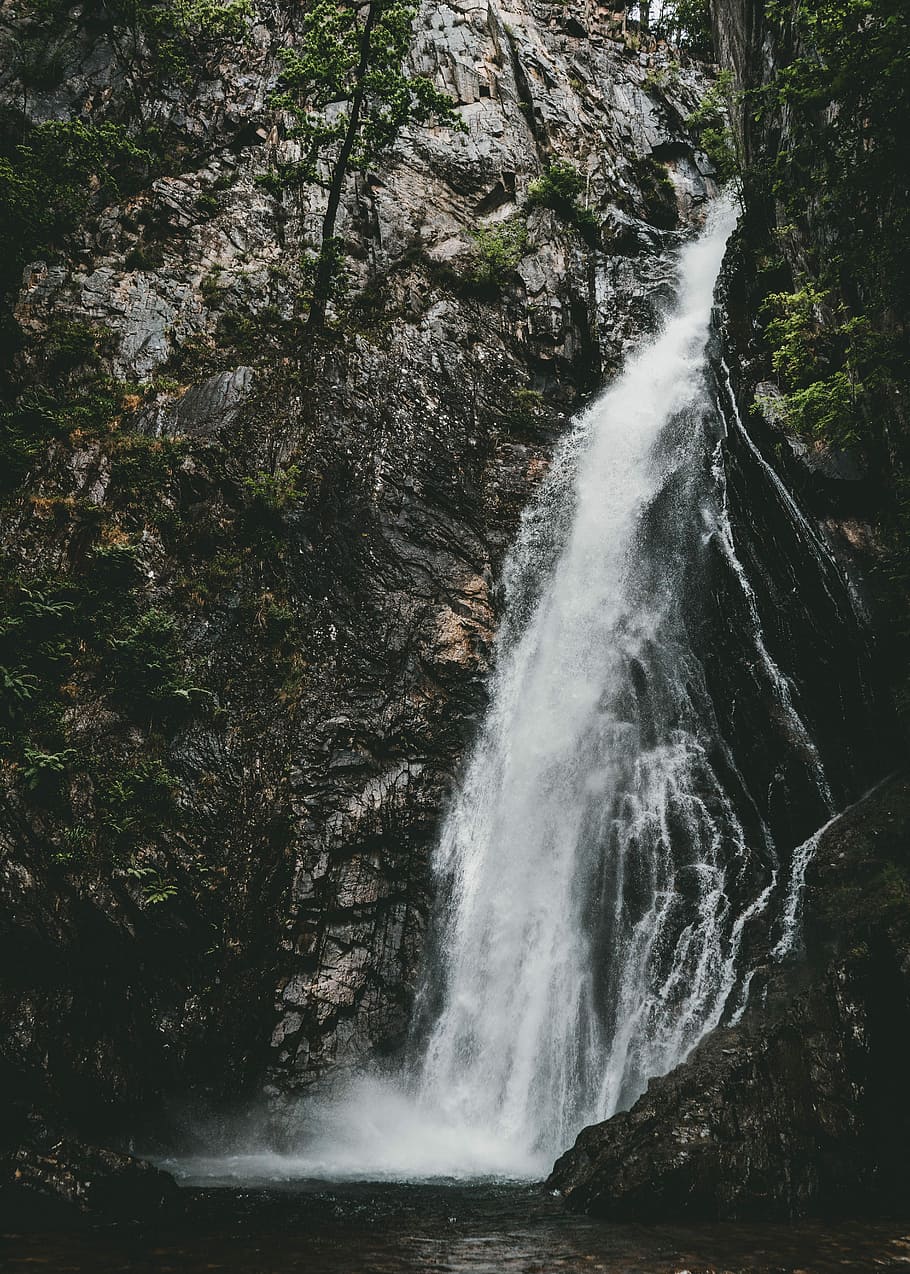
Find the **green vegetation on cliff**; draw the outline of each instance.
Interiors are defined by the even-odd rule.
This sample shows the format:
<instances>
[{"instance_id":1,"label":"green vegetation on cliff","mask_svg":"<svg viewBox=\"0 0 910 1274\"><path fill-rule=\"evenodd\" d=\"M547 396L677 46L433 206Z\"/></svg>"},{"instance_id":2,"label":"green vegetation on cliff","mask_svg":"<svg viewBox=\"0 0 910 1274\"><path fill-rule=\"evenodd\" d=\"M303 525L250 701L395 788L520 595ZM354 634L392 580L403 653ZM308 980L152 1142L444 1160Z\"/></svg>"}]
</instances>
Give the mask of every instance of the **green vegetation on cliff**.
<instances>
[{"instance_id":1,"label":"green vegetation on cliff","mask_svg":"<svg viewBox=\"0 0 910 1274\"><path fill-rule=\"evenodd\" d=\"M326 210L323 217L320 248L313 267L308 326L317 331L324 325L326 306L343 262L343 245L336 240L335 229L344 184L350 169L365 169L391 147L404 126L437 118L459 125L452 99L437 89L430 78L406 74L404 62L412 41L416 9L399 0L373 0L362 9L330 0L320 0L306 13L300 47L282 49L283 72L279 89L272 97L273 108L286 112L293 121L291 136L303 142L303 157L293 172L298 181L318 182L323 164L328 169Z\"/></svg>"},{"instance_id":2,"label":"green vegetation on cliff","mask_svg":"<svg viewBox=\"0 0 910 1274\"><path fill-rule=\"evenodd\" d=\"M864 435L892 449L899 440L882 435L884 413L904 417L900 401L908 371L901 355L910 316L910 80L910 11L901 0L828 0L811 4L768 0L766 17L789 56L768 82L749 91L745 104L767 136L782 136L782 145L755 155L746 175L752 206L773 209L774 239L794 270L793 292L769 298L767 336L774 350L774 368L782 373L795 427L831 441ZM884 404L868 392L874 387L890 403Z\"/></svg>"},{"instance_id":3,"label":"green vegetation on cliff","mask_svg":"<svg viewBox=\"0 0 910 1274\"><path fill-rule=\"evenodd\" d=\"M907 404L910 393L910 146L910 8L901 0L765 0L762 19L776 56L760 82L746 83L739 104L747 153L743 174L747 211L746 239L756 267L756 292L749 301L760 317L770 365L783 390L783 409L788 425L817 448L851 446L861 454L878 492L877 520L886 600L902 650L910 639L910 425ZM713 2L720 24L736 20L719 0Z\"/></svg>"}]
</instances>

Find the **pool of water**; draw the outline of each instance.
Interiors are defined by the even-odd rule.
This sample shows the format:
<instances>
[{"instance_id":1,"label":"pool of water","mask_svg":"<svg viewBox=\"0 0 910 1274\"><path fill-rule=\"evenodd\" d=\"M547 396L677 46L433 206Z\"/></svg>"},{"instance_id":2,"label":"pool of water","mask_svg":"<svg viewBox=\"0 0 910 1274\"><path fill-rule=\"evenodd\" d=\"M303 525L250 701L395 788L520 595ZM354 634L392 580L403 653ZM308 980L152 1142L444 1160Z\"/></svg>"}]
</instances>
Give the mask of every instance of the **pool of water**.
<instances>
[{"instance_id":1,"label":"pool of water","mask_svg":"<svg viewBox=\"0 0 910 1274\"><path fill-rule=\"evenodd\" d=\"M782 1274L836 1274L910 1269L910 1224L881 1222L843 1225L654 1227L609 1224L575 1216L537 1186L438 1184L431 1185L298 1183L279 1189L186 1189L181 1214L154 1228L89 1229L78 1232L5 1234L0 1241L0 1267L8 1274L51 1270L55 1274L204 1274L484 1274Z\"/></svg>"}]
</instances>

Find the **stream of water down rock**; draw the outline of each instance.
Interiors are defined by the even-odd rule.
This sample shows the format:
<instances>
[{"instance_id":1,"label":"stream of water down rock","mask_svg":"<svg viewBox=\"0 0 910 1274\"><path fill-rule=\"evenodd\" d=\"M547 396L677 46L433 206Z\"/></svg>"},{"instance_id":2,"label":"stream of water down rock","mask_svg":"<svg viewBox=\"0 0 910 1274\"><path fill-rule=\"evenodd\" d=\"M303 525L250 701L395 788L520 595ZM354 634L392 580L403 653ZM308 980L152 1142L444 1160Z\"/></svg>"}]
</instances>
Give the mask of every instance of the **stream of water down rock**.
<instances>
[{"instance_id":1,"label":"stream of water down rock","mask_svg":"<svg viewBox=\"0 0 910 1274\"><path fill-rule=\"evenodd\" d=\"M832 806L824 771L785 677L766 648L747 573L739 560L727 510L721 439L723 429L705 356L714 287L735 214L731 199L718 199L700 235L679 252L675 300L656 333L629 357L621 374L576 422L524 517L504 572L505 600L486 715L434 854L440 904L408 1060L396 1074L366 1076L301 1109L296 1149L282 1155L258 1150L181 1165L190 1179L507 1177L540 1178L582 1127L634 1103L651 1077L669 1071L723 1017L740 1012L751 974L743 939L759 923L780 957L793 942L799 870L784 871L767 828L751 813L762 843L750 843L741 812L746 790L721 734L686 618L700 558L713 539L741 592L751 628L739 634L816 780L822 805Z\"/></svg>"}]
</instances>

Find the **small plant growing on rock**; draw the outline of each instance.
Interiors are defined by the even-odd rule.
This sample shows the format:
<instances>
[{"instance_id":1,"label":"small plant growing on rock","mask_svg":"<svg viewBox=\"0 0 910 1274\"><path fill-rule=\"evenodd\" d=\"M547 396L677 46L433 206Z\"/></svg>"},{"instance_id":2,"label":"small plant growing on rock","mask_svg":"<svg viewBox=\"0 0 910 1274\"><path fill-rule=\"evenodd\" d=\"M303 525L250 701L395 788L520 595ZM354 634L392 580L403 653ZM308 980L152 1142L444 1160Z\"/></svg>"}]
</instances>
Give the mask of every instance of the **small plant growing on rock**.
<instances>
[{"instance_id":1,"label":"small plant growing on rock","mask_svg":"<svg viewBox=\"0 0 910 1274\"><path fill-rule=\"evenodd\" d=\"M723 183L737 175L740 169L734 138L729 121L730 102L733 94L731 73L724 70L696 109L685 122L714 168L719 182Z\"/></svg>"},{"instance_id":2,"label":"small plant growing on rock","mask_svg":"<svg viewBox=\"0 0 910 1274\"><path fill-rule=\"evenodd\" d=\"M160 869L150 866L140 866L133 864L125 870L127 875L141 883L142 891L142 900L147 905L154 906L165 902L177 895L178 891L176 884L164 877Z\"/></svg>"},{"instance_id":3,"label":"small plant growing on rock","mask_svg":"<svg viewBox=\"0 0 910 1274\"><path fill-rule=\"evenodd\" d=\"M771 293L761 310L766 322L765 336L771 349L772 365L786 391L782 403L788 425L803 436L818 438L833 445L844 445L856 440L862 405L882 375L880 352L866 317L847 317L842 307L833 313L841 322L831 321L831 295L809 284L793 293Z\"/></svg>"},{"instance_id":4,"label":"small plant growing on rock","mask_svg":"<svg viewBox=\"0 0 910 1274\"><path fill-rule=\"evenodd\" d=\"M675 63L670 63L666 65L654 67L649 70L642 84L644 91L648 93L659 94L675 89L679 85L680 77L679 65Z\"/></svg>"},{"instance_id":5,"label":"small plant growing on rock","mask_svg":"<svg viewBox=\"0 0 910 1274\"><path fill-rule=\"evenodd\" d=\"M280 514L301 498L302 493L298 484L301 476L299 466L293 464L273 474L262 470L253 476L242 479L246 496L252 507L273 514Z\"/></svg>"},{"instance_id":6,"label":"small plant growing on rock","mask_svg":"<svg viewBox=\"0 0 910 1274\"><path fill-rule=\"evenodd\" d=\"M498 290L503 288L526 252L528 241L528 233L525 224L515 218L497 226L479 229L471 234L475 243L476 264L473 273L475 283Z\"/></svg>"},{"instance_id":7,"label":"small plant growing on rock","mask_svg":"<svg viewBox=\"0 0 910 1274\"><path fill-rule=\"evenodd\" d=\"M528 208L543 207L552 209L565 221L575 226L587 241L593 241L597 236L598 224L594 213L582 204L581 200L585 187L585 179L582 173L568 161L556 160L548 164L543 173L529 185L526 204Z\"/></svg>"},{"instance_id":8,"label":"small plant growing on rock","mask_svg":"<svg viewBox=\"0 0 910 1274\"><path fill-rule=\"evenodd\" d=\"M59 244L85 217L92 204L114 196L134 186L145 174L152 160L149 152L138 145L119 124L88 124L81 121L49 121L36 126L10 157L0 156L0 284L9 286L33 254Z\"/></svg>"},{"instance_id":9,"label":"small plant growing on rock","mask_svg":"<svg viewBox=\"0 0 910 1274\"><path fill-rule=\"evenodd\" d=\"M211 218L218 214L221 206L216 196L206 191L199 194L195 202L195 209L205 218Z\"/></svg>"},{"instance_id":10,"label":"small plant growing on rock","mask_svg":"<svg viewBox=\"0 0 910 1274\"><path fill-rule=\"evenodd\" d=\"M190 84L201 69L214 62L228 44L239 42L244 38L252 11L249 0L107 0L108 5L128 33L128 44L119 51L132 77L151 69L160 80Z\"/></svg>"},{"instance_id":11,"label":"small plant growing on rock","mask_svg":"<svg viewBox=\"0 0 910 1274\"><path fill-rule=\"evenodd\" d=\"M74 749L68 748L58 753L50 753L27 745L24 750L25 764L23 775L27 786L32 792L49 783L53 784L64 774L70 761L76 754Z\"/></svg>"}]
</instances>

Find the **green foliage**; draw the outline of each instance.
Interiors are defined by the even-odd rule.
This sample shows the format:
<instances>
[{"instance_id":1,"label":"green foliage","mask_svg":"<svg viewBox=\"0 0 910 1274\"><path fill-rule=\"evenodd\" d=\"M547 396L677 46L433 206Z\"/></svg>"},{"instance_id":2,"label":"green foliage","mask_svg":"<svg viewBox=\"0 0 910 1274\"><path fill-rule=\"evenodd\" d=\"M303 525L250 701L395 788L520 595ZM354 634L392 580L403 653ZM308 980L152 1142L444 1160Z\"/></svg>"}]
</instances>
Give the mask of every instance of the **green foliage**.
<instances>
[{"instance_id":1,"label":"green foliage","mask_svg":"<svg viewBox=\"0 0 910 1274\"><path fill-rule=\"evenodd\" d=\"M142 886L142 896L144 904L153 906L166 902L178 894L177 885L164 877L160 869L149 865L141 866L133 864L126 868L125 874L140 882Z\"/></svg>"},{"instance_id":2,"label":"green foliage","mask_svg":"<svg viewBox=\"0 0 910 1274\"><path fill-rule=\"evenodd\" d=\"M680 79L680 71L678 63L672 62L663 65L650 68L642 84L642 88L647 92L660 94L666 91L671 91L678 86Z\"/></svg>"},{"instance_id":3,"label":"green foliage","mask_svg":"<svg viewBox=\"0 0 910 1274\"><path fill-rule=\"evenodd\" d=\"M21 481L35 460L46 451L48 444L77 430L87 435L95 435L107 428L122 409L125 396L135 388L113 379L103 371L102 354L109 350L114 335L106 328L58 319L50 326L43 341L32 350L40 381L27 387L12 401L0 404L0 494L13 490Z\"/></svg>"},{"instance_id":4,"label":"green foliage","mask_svg":"<svg viewBox=\"0 0 910 1274\"><path fill-rule=\"evenodd\" d=\"M0 751L8 752L16 740L22 741L22 731L26 728L35 732L31 746L35 748L35 756L25 762L36 767L38 753L50 753L58 735L56 687L69 670L76 649L75 604L70 592L61 582L51 579L26 580L14 573L0 576L0 719L7 729L0 740ZM39 747L38 736L45 734L45 743Z\"/></svg>"},{"instance_id":5,"label":"green foliage","mask_svg":"<svg viewBox=\"0 0 910 1274\"><path fill-rule=\"evenodd\" d=\"M461 128L452 100L424 76L410 76L404 71L416 10L402 0L372 0L360 7L329 0L318 0L307 12L300 46L281 50L282 75L271 105L291 117L290 135L303 142L303 159L280 175L295 183L318 181L324 163L329 171L328 195L309 305L309 328L320 331L324 326L326 306L339 280L335 227L343 184L350 168L366 169L394 143L403 127L439 119ZM277 173L266 175L274 193Z\"/></svg>"},{"instance_id":6,"label":"green foliage","mask_svg":"<svg viewBox=\"0 0 910 1274\"><path fill-rule=\"evenodd\" d=\"M795 292L770 294L762 309L767 322L765 334L772 352L772 365L786 392L784 401L788 424L798 433L842 445L856 440L862 402L878 378L873 333L866 319L847 317L843 307L837 307L838 322L824 312L833 309L831 295L810 284Z\"/></svg>"},{"instance_id":7,"label":"green foliage","mask_svg":"<svg viewBox=\"0 0 910 1274\"><path fill-rule=\"evenodd\" d=\"M152 156L117 123L89 124L79 121L52 121L40 124L7 156L0 155L0 287L11 284L27 261L37 253L59 245L84 220L90 208L136 186L148 171Z\"/></svg>"},{"instance_id":8,"label":"green foliage","mask_svg":"<svg viewBox=\"0 0 910 1274\"><path fill-rule=\"evenodd\" d=\"M719 182L723 184L739 173L739 167L734 136L730 124L730 111L733 97L732 76L729 71L723 71L717 78L712 87L686 122L688 127L713 165Z\"/></svg>"},{"instance_id":9,"label":"green foliage","mask_svg":"<svg viewBox=\"0 0 910 1274\"><path fill-rule=\"evenodd\" d=\"M476 265L473 272L474 282L500 291L504 287L525 253L528 245L528 234L526 225L518 219L512 219L491 227L480 228L472 234L475 244Z\"/></svg>"},{"instance_id":10,"label":"green foliage","mask_svg":"<svg viewBox=\"0 0 910 1274\"><path fill-rule=\"evenodd\" d=\"M325 296L337 302L346 300L350 293L351 285L351 276L346 264L346 256L343 242L337 235L323 241L319 254L303 254L299 263L300 292L299 297L300 303L308 307L311 303L321 274Z\"/></svg>"},{"instance_id":11,"label":"green foliage","mask_svg":"<svg viewBox=\"0 0 910 1274\"><path fill-rule=\"evenodd\" d=\"M556 160L549 163L539 177L530 183L527 198L527 207L550 207L564 220L577 227L587 240L596 237L598 225L595 215L580 202L585 188L585 179L582 173L568 161Z\"/></svg>"},{"instance_id":12,"label":"green foliage","mask_svg":"<svg viewBox=\"0 0 910 1274\"><path fill-rule=\"evenodd\" d=\"M179 782L159 758L144 757L130 764L95 756L85 759L86 768L94 777L95 824L97 828L97 850L106 860L127 870L134 866L135 855L152 841L160 830L175 823L178 818L175 800Z\"/></svg>"},{"instance_id":13,"label":"green foliage","mask_svg":"<svg viewBox=\"0 0 910 1274\"><path fill-rule=\"evenodd\" d=\"M117 335L109 328L71 320L57 319L51 322L37 352L42 365L43 378L56 380L66 376L78 369L97 369L100 365L102 356L113 348Z\"/></svg>"},{"instance_id":14,"label":"green foliage","mask_svg":"<svg viewBox=\"0 0 910 1274\"><path fill-rule=\"evenodd\" d=\"M134 246L126 255L124 259L124 266L127 271L153 271L158 269L164 264L164 247L158 243L142 243Z\"/></svg>"},{"instance_id":15,"label":"green foliage","mask_svg":"<svg viewBox=\"0 0 910 1274\"><path fill-rule=\"evenodd\" d=\"M0 702L8 715L13 715L31 699L39 688L38 679L32 674L24 671L20 668L8 668L0 665Z\"/></svg>"},{"instance_id":16,"label":"green foliage","mask_svg":"<svg viewBox=\"0 0 910 1274\"><path fill-rule=\"evenodd\" d=\"M17 776L23 796L68 825L52 836L54 862L73 870L126 865L167 828L179 826L182 816L175 799L178 782L155 753L161 745L161 730L168 722L179 723L202 704L207 692L192 684L180 627L173 615L141 603L142 574L138 569L134 544L98 544L90 554L85 576L32 577L10 568L0 575L0 752L8 775ZM85 729L100 694L106 702L106 747L92 752L85 743ZM142 728L141 755L127 756L115 723L119 716L131 731ZM71 738L67 721L74 701L82 704L80 734ZM78 818L69 802L78 791Z\"/></svg>"},{"instance_id":17,"label":"green foliage","mask_svg":"<svg viewBox=\"0 0 910 1274\"><path fill-rule=\"evenodd\" d=\"M258 174L254 178L254 184L263 189L276 199L280 199L286 188L294 183L297 175L296 164L294 168L294 176L289 175L288 165L282 165L277 168Z\"/></svg>"},{"instance_id":18,"label":"green foliage","mask_svg":"<svg viewBox=\"0 0 910 1274\"><path fill-rule=\"evenodd\" d=\"M100 207L141 187L153 172L166 170L187 147L140 117L142 95L156 82L161 92L173 81L187 84L212 65L227 44L243 37L252 11L248 0L98 0L81 13L65 0L24 0L33 33L19 44L11 69L27 88L49 88L59 81L65 41L72 38L73 23L85 22L106 32L117 66L114 81L121 75L132 93L133 117L129 129L114 121L50 120L31 128L24 112L13 133L22 139L16 145L0 143L0 294L7 295L17 289L24 264L58 249ZM127 269L151 268L160 264L161 250L139 245L128 254ZM0 311L0 341L15 333L8 310ZM215 210L203 195L199 212L210 216Z\"/></svg>"},{"instance_id":19,"label":"green foliage","mask_svg":"<svg viewBox=\"0 0 910 1274\"><path fill-rule=\"evenodd\" d=\"M541 427L548 422L544 396L539 390L528 386L519 386L514 388L502 404L501 419L511 435L535 441L539 439Z\"/></svg>"},{"instance_id":20,"label":"green foliage","mask_svg":"<svg viewBox=\"0 0 910 1274\"><path fill-rule=\"evenodd\" d=\"M196 209L204 218L210 218L216 215L220 210L220 204L217 197L207 192L202 192L197 198L195 202Z\"/></svg>"},{"instance_id":21,"label":"green foliage","mask_svg":"<svg viewBox=\"0 0 910 1274\"><path fill-rule=\"evenodd\" d=\"M567 161L556 160L549 163L542 174L529 185L527 200L529 207L540 206L548 207L563 213L573 211L584 191L585 185L584 177L576 167Z\"/></svg>"},{"instance_id":22,"label":"green foliage","mask_svg":"<svg viewBox=\"0 0 910 1274\"><path fill-rule=\"evenodd\" d=\"M23 776L29 789L33 791L47 785L49 779L54 782L65 773L72 758L76 756L75 750L68 747L57 753L48 753L27 745L24 749L25 765Z\"/></svg>"},{"instance_id":23,"label":"green foliage","mask_svg":"<svg viewBox=\"0 0 910 1274\"><path fill-rule=\"evenodd\" d=\"M90 827L83 823L76 823L63 827L60 831L57 845L52 854L53 861L62 867L76 867L82 865L90 856L94 841Z\"/></svg>"},{"instance_id":24,"label":"green foliage","mask_svg":"<svg viewBox=\"0 0 910 1274\"><path fill-rule=\"evenodd\" d=\"M12 61L14 70L26 90L34 90L39 92L52 90L60 84L64 71L65 61L62 48L51 46L43 32L25 35L18 41Z\"/></svg>"},{"instance_id":25,"label":"green foliage","mask_svg":"<svg viewBox=\"0 0 910 1274\"><path fill-rule=\"evenodd\" d=\"M664 6L666 10L663 19L678 45L686 49L698 57L708 59L713 56L713 35L709 0L676 0L673 4Z\"/></svg>"},{"instance_id":26,"label":"green foliage","mask_svg":"<svg viewBox=\"0 0 910 1274\"><path fill-rule=\"evenodd\" d=\"M242 479L246 497L251 507L272 514L281 514L301 498L302 493L299 486L301 472L298 466L293 464L274 473L259 471L256 475Z\"/></svg>"},{"instance_id":27,"label":"green foliage","mask_svg":"<svg viewBox=\"0 0 910 1274\"><path fill-rule=\"evenodd\" d=\"M903 311L910 291L910 175L910 74L907 67L910 44L910 7L902 0L819 0L812 4L768 0L768 17L794 45L797 53L751 101L755 114L773 127L786 116L788 144L756 178L765 179L793 222L814 221L817 239L827 241L826 261L817 266L826 287L861 278L864 309Z\"/></svg>"},{"instance_id":28,"label":"green foliage","mask_svg":"<svg viewBox=\"0 0 910 1274\"><path fill-rule=\"evenodd\" d=\"M244 40L252 10L250 0L105 0L105 9L128 37L123 53L130 67L150 69L159 80L190 84L210 62L230 44Z\"/></svg>"},{"instance_id":29,"label":"green foliage","mask_svg":"<svg viewBox=\"0 0 910 1274\"><path fill-rule=\"evenodd\" d=\"M279 50L283 73L270 102L274 109L288 112L293 122L290 135L304 141L305 157L301 164L281 175L281 180L314 181L318 179L318 161L325 158L331 165L347 133L352 117L352 104L359 90L362 96L354 143L346 167L365 169L393 144L404 125L439 119L460 126L452 100L424 76L408 76L402 68L410 46L416 8L399 0L373 1L374 23L369 35L365 73L360 75L366 30L364 9L330 0L319 0L306 14L300 46Z\"/></svg>"},{"instance_id":30,"label":"green foliage","mask_svg":"<svg viewBox=\"0 0 910 1274\"><path fill-rule=\"evenodd\" d=\"M216 342L220 348L233 350L237 356L250 363L255 363L271 356L276 346L286 348L299 339L299 327L293 320L286 320L275 306L266 306L257 311L228 309L220 317L216 326Z\"/></svg>"},{"instance_id":31,"label":"green foliage","mask_svg":"<svg viewBox=\"0 0 910 1274\"><path fill-rule=\"evenodd\" d=\"M108 446L111 463L111 498L116 498L131 507L134 516L143 519L160 503L161 496L187 452L188 444L184 439L152 438L138 433L118 432L111 435Z\"/></svg>"},{"instance_id":32,"label":"green foliage","mask_svg":"<svg viewBox=\"0 0 910 1274\"><path fill-rule=\"evenodd\" d=\"M128 697L132 706L157 718L183 712L191 705L209 696L209 691L194 684L185 671L186 660L180 631L174 617L162 609L152 606L122 627L121 633L110 640L111 666L117 690Z\"/></svg>"}]
</instances>

